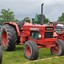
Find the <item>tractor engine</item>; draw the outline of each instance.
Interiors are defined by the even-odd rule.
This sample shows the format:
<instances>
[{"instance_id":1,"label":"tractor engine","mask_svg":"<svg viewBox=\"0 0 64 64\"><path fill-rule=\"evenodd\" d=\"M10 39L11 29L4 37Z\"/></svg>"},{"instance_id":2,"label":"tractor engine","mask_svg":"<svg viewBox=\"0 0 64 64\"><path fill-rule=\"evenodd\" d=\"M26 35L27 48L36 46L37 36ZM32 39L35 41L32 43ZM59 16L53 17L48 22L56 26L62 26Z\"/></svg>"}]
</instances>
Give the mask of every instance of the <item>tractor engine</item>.
<instances>
[{"instance_id":1,"label":"tractor engine","mask_svg":"<svg viewBox=\"0 0 64 64\"><path fill-rule=\"evenodd\" d=\"M40 45L50 48L52 44L53 45L55 43L56 39L55 37L56 35L54 37L55 32L54 34L54 27L52 26L43 25L31 24L28 23L24 24L22 29L20 41L22 42L20 43L24 42L23 43L27 41L27 40L31 40L35 41L38 45Z\"/></svg>"}]
</instances>

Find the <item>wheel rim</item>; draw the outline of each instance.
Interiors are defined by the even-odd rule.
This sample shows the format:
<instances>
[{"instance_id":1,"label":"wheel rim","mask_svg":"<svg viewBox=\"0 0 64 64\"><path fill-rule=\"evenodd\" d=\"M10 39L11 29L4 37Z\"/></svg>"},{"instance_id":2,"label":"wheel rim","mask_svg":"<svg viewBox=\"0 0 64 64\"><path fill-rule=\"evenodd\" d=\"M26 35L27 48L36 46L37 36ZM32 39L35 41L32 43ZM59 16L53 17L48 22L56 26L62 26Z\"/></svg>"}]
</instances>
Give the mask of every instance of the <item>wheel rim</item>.
<instances>
[{"instance_id":1,"label":"wheel rim","mask_svg":"<svg viewBox=\"0 0 64 64\"><path fill-rule=\"evenodd\" d=\"M26 46L26 55L29 57L31 55L31 51L29 46Z\"/></svg>"},{"instance_id":2,"label":"wheel rim","mask_svg":"<svg viewBox=\"0 0 64 64\"><path fill-rule=\"evenodd\" d=\"M52 52L55 54L58 54L60 50L59 46L56 44L56 46L52 48Z\"/></svg>"},{"instance_id":3,"label":"wheel rim","mask_svg":"<svg viewBox=\"0 0 64 64\"><path fill-rule=\"evenodd\" d=\"M7 45L7 34L5 30L2 32L2 43L5 48Z\"/></svg>"}]
</instances>

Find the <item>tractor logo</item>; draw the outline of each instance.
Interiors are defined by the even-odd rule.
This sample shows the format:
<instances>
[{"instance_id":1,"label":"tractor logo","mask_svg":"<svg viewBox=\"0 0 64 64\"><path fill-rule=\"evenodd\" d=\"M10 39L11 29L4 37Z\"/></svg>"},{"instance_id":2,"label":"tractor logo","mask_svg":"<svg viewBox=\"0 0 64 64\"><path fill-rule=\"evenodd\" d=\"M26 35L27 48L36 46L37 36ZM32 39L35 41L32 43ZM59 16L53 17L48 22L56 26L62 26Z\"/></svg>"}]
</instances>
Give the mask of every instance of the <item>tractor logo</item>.
<instances>
[{"instance_id":1,"label":"tractor logo","mask_svg":"<svg viewBox=\"0 0 64 64\"><path fill-rule=\"evenodd\" d=\"M39 31L39 28L30 28L30 30L37 31Z\"/></svg>"}]
</instances>

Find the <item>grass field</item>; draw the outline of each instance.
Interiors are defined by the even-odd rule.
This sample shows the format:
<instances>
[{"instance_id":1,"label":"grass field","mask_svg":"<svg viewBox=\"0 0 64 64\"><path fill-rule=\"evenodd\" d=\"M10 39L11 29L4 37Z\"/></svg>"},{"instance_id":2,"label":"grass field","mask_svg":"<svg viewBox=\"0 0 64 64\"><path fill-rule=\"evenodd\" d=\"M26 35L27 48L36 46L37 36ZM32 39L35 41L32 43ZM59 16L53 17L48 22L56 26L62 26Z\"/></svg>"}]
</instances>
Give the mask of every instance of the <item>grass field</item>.
<instances>
[{"instance_id":1,"label":"grass field","mask_svg":"<svg viewBox=\"0 0 64 64\"><path fill-rule=\"evenodd\" d=\"M53 58L56 56L52 55L51 54L49 49L39 49L39 56L38 61L30 61L28 60L24 57L23 46L19 45L20 46L16 46L16 50L11 52L9 52L3 51L3 59L2 64L64 64L64 57L63 56L58 58ZM52 59L48 59L46 58L51 58L52 56ZM44 60L41 59L46 59Z\"/></svg>"}]
</instances>

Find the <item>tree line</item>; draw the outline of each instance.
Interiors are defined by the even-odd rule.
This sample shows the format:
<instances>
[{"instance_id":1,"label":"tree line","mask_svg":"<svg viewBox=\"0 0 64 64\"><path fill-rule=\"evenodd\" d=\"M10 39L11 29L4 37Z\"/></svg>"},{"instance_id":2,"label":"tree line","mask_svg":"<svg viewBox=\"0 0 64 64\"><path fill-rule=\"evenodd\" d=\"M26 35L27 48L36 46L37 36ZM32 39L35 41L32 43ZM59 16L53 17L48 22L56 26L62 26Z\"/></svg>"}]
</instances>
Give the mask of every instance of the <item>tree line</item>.
<instances>
[{"instance_id":1,"label":"tree line","mask_svg":"<svg viewBox=\"0 0 64 64\"><path fill-rule=\"evenodd\" d=\"M3 24L3 22L11 22L9 21L13 22L17 22L20 21L16 19L14 13L14 12L9 9L5 10L7 9L2 9L1 11L0 20L0 24ZM38 14L36 14L35 19L34 17L32 21L34 22L32 23L38 23L38 20L39 22L41 18L41 14L36 15ZM64 22L64 13L61 13L63 14L59 17L58 18L57 22L58 21ZM49 19L44 16L46 15L43 15L43 21L42 21L44 24L49 22ZM24 18L23 21L25 21L30 22L26 20L30 20L30 18L28 17Z\"/></svg>"},{"instance_id":2,"label":"tree line","mask_svg":"<svg viewBox=\"0 0 64 64\"><path fill-rule=\"evenodd\" d=\"M0 25L4 23L5 22L11 22L9 21L16 22L20 20L15 19L15 17L14 12L9 9L5 10L7 9L3 9L1 10L0 21Z\"/></svg>"}]
</instances>

